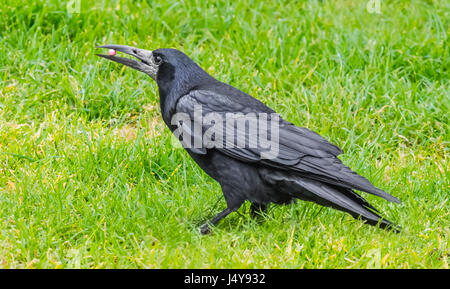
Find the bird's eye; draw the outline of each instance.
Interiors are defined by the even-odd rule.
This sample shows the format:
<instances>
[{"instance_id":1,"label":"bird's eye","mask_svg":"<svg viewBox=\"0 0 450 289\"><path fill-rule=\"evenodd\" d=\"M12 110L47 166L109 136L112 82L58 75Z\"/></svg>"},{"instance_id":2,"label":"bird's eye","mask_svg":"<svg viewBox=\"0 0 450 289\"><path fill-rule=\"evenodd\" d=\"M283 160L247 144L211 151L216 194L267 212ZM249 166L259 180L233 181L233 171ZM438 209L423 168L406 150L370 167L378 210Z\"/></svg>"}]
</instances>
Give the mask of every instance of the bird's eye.
<instances>
[{"instance_id":1,"label":"bird's eye","mask_svg":"<svg viewBox=\"0 0 450 289\"><path fill-rule=\"evenodd\" d=\"M156 65L160 65L162 62L162 58L159 56L155 56L154 61Z\"/></svg>"}]
</instances>

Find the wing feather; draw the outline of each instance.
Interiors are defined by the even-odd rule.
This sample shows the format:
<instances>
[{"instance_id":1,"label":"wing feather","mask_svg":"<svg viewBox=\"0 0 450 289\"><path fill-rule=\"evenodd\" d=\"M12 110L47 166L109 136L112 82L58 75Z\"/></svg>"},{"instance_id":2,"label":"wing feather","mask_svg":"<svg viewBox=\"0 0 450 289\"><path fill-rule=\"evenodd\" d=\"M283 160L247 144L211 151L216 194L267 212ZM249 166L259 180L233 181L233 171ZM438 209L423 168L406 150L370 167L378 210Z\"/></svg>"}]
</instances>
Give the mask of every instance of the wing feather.
<instances>
[{"instance_id":1,"label":"wing feather","mask_svg":"<svg viewBox=\"0 0 450 289\"><path fill-rule=\"evenodd\" d=\"M229 156L244 162L256 162L271 167L294 172L309 178L345 188L361 190L384 198L390 201L400 203L398 199L375 187L368 180L349 169L336 157L343 152L340 148L329 142L318 134L305 128L298 127L284 120L273 111L258 100L241 92L241 95L223 94L206 90L194 90L179 99L175 111L189 114L193 123L197 121L194 116L194 108L201 108L202 116L212 113L219 114L224 122L228 113L242 113L235 118L242 117L249 113L264 113L269 114L268 119L276 117L279 121L278 128L279 133L278 152L274 158L264 158L264 149L254 146L236 147L232 141L238 140L247 144L252 140L251 134L244 128L234 125L235 135L232 139L225 137L222 145L213 148ZM212 126L201 123L197 123L203 130L192 133L202 134ZM225 122L222 127L226 126Z\"/></svg>"}]
</instances>

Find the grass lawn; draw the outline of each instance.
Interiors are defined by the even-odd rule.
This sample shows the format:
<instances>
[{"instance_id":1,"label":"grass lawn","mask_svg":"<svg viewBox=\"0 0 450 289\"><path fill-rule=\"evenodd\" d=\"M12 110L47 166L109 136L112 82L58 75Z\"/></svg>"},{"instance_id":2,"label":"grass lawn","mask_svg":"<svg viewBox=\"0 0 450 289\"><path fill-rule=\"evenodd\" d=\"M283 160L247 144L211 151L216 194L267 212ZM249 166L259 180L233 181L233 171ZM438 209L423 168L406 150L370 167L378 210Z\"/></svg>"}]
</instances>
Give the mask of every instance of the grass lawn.
<instances>
[{"instance_id":1,"label":"grass lawn","mask_svg":"<svg viewBox=\"0 0 450 289\"><path fill-rule=\"evenodd\" d=\"M80 13L69 14L64 1L20 1L4 0L0 8L0 268L393 268L447 268L450 261L449 142L449 1L381 1L379 14L366 8L368 1L292 1L266 2L237 0L211 4L198 0L174 1L80 1ZM398 205L367 194L362 194L389 219L399 224L404 230L397 234L366 225L344 213L302 201L288 206L272 206L262 222L248 217L249 203L225 219L207 236L199 235L198 226L226 207L219 185L205 174L174 141L161 119L156 84L146 75L95 56L101 44L125 44L147 49L170 47L182 50L214 76L260 99L296 125L308 127L343 148L342 160L377 186L402 200L404 204Z\"/></svg>"}]
</instances>

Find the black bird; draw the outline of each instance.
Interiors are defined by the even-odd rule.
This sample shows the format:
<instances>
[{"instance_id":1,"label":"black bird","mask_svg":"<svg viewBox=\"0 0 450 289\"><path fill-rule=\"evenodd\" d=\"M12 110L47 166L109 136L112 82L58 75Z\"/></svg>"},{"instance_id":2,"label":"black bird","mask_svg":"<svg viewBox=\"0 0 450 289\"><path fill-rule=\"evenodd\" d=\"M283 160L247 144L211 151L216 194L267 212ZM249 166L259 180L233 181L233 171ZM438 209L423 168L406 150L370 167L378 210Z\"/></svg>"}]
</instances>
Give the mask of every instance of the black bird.
<instances>
[{"instance_id":1,"label":"black bird","mask_svg":"<svg viewBox=\"0 0 450 289\"><path fill-rule=\"evenodd\" d=\"M360 218L369 224L398 231L398 227L386 219L382 218L377 210L358 194L354 190L366 192L383 198L392 202L401 203L398 199L375 187L366 179L345 166L338 157L343 152L339 147L330 143L318 134L307 129L298 127L280 117L271 109L255 98L229 85L216 80L182 52L175 49L159 49L152 51L121 45L106 45L98 47L110 49L110 55L96 54L102 57L125 65L147 74L156 81L159 89L160 103L163 120L170 130L178 135L183 134L180 138L189 154L202 169L220 184L228 207L199 228L204 235L210 231L210 225L216 225L219 221L238 208L247 200L251 202L251 213L254 217L264 211L270 203L287 204L299 199L312 202L346 212L356 218ZM226 140L221 140L219 136L213 133L210 139L213 143L198 141L197 145L186 146L190 142L199 140L213 124L200 120L195 114L195 107L201 108L201 118L214 112L215 120L228 120L226 115L237 115L238 118L252 113L258 115L267 114L269 120L274 120L277 125L276 130L258 130L257 134L278 135L277 146L277 153L267 157L267 152L261 147L246 145L237 146L227 145L231 141L243 141L245 145L251 140L251 133L246 124L243 130L233 123L234 135ZM139 61L116 56L115 50L136 57ZM176 115L184 116L183 121L173 120ZM213 132L223 132L218 125ZM223 122L223 127L230 124Z\"/></svg>"}]
</instances>

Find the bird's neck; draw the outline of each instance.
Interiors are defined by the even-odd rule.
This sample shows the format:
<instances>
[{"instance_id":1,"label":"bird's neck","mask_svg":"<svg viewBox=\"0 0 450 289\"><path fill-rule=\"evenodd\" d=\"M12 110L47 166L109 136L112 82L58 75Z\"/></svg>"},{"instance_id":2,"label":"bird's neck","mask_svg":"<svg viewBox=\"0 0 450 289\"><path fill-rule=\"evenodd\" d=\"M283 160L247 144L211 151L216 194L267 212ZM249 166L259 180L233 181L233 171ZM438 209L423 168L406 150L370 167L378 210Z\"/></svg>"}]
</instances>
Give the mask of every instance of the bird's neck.
<instances>
[{"instance_id":1,"label":"bird's neck","mask_svg":"<svg viewBox=\"0 0 450 289\"><path fill-rule=\"evenodd\" d=\"M160 99L160 106L162 117L167 126L172 130L171 119L176 109L176 105L178 100L175 96L170 94L165 91L160 89L159 91Z\"/></svg>"},{"instance_id":2,"label":"bird's neck","mask_svg":"<svg viewBox=\"0 0 450 289\"><path fill-rule=\"evenodd\" d=\"M178 73L174 71L173 77L167 77L163 80L157 81L159 90L161 112L165 123L170 127L170 121L173 115L176 111L176 106L179 99L187 94L191 91L197 89L206 83L213 81L217 81L203 70L199 69L186 74L187 70L182 73Z\"/></svg>"}]
</instances>

